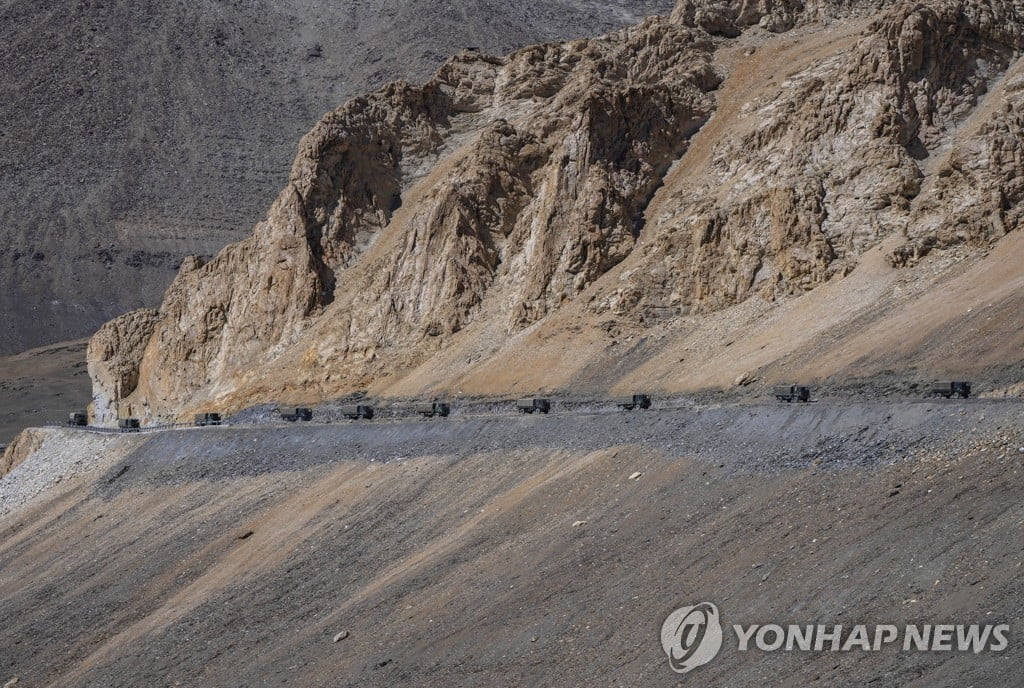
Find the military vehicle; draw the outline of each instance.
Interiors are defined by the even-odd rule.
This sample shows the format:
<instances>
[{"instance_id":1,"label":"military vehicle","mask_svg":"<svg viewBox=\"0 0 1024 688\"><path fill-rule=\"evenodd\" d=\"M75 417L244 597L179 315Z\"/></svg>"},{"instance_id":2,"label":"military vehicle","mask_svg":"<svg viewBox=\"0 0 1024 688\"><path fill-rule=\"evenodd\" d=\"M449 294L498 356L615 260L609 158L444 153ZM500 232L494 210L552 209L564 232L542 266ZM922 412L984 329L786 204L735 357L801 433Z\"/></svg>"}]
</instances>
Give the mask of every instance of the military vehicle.
<instances>
[{"instance_id":1,"label":"military vehicle","mask_svg":"<svg viewBox=\"0 0 1024 688\"><path fill-rule=\"evenodd\" d=\"M426 403L417 404L416 409L417 413L425 417L432 417L436 415L441 417L445 417L449 416L450 410L449 404L440 402L432 402Z\"/></svg>"},{"instance_id":2,"label":"military vehicle","mask_svg":"<svg viewBox=\"0 0 1024 688\"><path fill-rule=\"evenodd\" d=\"M118 420L118 427L121 432L138 432L140 428L140 421L135 418L122 418Z\"/></svg>"},{"instance_id":3,"label":"military vehicle","mask_svg":"<svg viewBox=\"0 0 1024 688\"><path fill-rule=\"evenodd\" d=\"M516 405L519 412L532 414L536 411L546 414L550 411L550 403L548 399L544 398L530 398L517 400Z\"/></svg>"},{"instance_id":4,"label":"military vehicle","mask_svg":"<svg viewBox=\"0 0 1024 688\"><path fill-rule=\"evenodd\" d=\"M773 387L773 394L778 401L789 403L794 402L809 402L810 398L810 391L809 387L797 385L783 385Z\"/></svg>"},{"instance_id":5,"label":"military vehicle","mask_svg":"<svg viewBox=\"0 0 1024 688\"><path fill-rule=\"evenodd\" d=\"M354 405L342 406L340 409L340 413L345 417L352 420L366 419L367 420L372 419L374 415L374 410L372 406L359 404L361 405Z\"/></svg>"},{"instance_id":6,"label":"military vehicle","mask_svg":"<svg viewBox=\"0 0 1024 688\"><path fill-rule=\"evenodd\" d=\"M194 416L194 423L196 427L214 426L218 426L223 424L221 413L201 413Z\"/></svg>"},{"instance_id":7,"label":"military vehicle","mask_svg":"<svg viewBox=\"0 0 1024 688\"><path fill-rule=\"evenodd\" d=\"M86 413L78 412L73 412L69 414L68 423L69 426L83 427L88 425L88 417Z\"/></svg>"},{"instance_id":8,"label":"military vehicle","mask_svg":"<svg viewBox=\"0 0 1024 688\"><path fill-rule=\"evenodd\" d=\"M281 419L289 422L304 421L310 421L312 418L312 409L307 407L280 407L278 410Z\"/></svg>"},{"instance_id":9,"label":"military vehicle","mask_svg":"<svg viewBox=\"0 0 1024 688\"><path fill-rule=\"evenodd\" d=\"M634 394L634 395L618 397L615 400L617 407L626 410L633 410L636 408L645 409L649 409L651 405L651 400L649 396L645 394Z\"/></svg>"},{"instance_id":10,"label":"military vehicle","mask_svg":"<svg viewBox=\"0 0 1024 688\"><path fill-rule=\"evenodd\" d=\"M970 382L966 381L943 381L932 384L930 392L931 396L940 396L948 399L954 397L963 398L965 399L970 397L972 387Z\"/></svg>"}]
</instances>

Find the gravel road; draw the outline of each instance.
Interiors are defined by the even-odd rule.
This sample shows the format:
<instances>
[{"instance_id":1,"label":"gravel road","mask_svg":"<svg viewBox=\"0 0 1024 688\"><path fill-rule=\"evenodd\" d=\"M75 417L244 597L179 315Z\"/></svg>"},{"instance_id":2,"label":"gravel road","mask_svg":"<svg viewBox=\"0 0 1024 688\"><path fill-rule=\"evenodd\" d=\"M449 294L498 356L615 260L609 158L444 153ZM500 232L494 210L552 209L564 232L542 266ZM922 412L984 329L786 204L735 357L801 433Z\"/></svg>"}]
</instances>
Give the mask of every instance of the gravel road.
<instances>
[{"instance_id":1,"label":"gravel road","mask_svg":"<svg viewBox=\"0 0 1024 688\"><path fill-rule=\"evenodd\" d=\"M948 452L951 456L964 454L983 443L1014 451L1024 447L1024 400L977 400L743 405L687 408L672 400L645 411L618 411L612 404L587 401L560 403L549 415L508 413L511 403L493 403L457 408L453 417L425 419L407 417L325 423L271 423L254 427L236 426L158 433L122 463L133 465L132 479L168 483L300 470L344 460L386 462L427 455L458 458L481 453L541 449L585 452L623 445L641 446L671 457L695 457L732 470L768 472L812 466L829 467L869 466L897 462L925 452Z\"/></svg>"}]
</instances>

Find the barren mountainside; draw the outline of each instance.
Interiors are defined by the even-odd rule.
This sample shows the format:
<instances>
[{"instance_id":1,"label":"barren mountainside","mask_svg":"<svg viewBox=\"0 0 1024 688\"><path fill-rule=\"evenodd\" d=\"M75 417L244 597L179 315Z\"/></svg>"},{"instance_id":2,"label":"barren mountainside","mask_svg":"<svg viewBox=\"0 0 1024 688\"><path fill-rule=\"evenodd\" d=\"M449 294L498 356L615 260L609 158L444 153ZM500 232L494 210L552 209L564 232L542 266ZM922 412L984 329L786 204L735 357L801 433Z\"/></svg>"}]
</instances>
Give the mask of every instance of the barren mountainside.
<instances>
[{"instance_id":1,"label":"barren mountainside","mask_svg":"<svg viewBox=\"0 0 1024 688\"><path fill-rule=\"evenodd\" d=\"M635 385L674 391L799 375L806 379L874 374L890 369L893 359L934 374L1019 362L1021 293L1020 199L1023 193L1024 12L1018 3L974 0L907 2L706 2L682 0L671 14L598 38L535 46L501 57L462 51L421 87L398 81L327 114L302 140L287 184L251 236L209 259L187 259L158 309L131 313L103 326L88 347L96 417L106 423L122 414L171 419L205 407L233 410L261 401L312 401L364 390L380 395L509 393L548 389L603 389ZM954 320L975 333L969 342L932 336Z\"/></svg>"},{"instance_id":2,"label":"barren mountainside","mask_svg":"<svg viewBox=\"0 0 1024 688\"><path fill-rule=\"evenodd\" d=\"M240 213L273 183L262 217L232 244L211 233L205 248L183 258L159 305L123 312L86 339L0 358L0 435L85 403L73 382L91 383L90 423L23 429L0 454L0 686L100 686L826 686L976 687L1020 685L1024 501L1024 4L1019 0L682 0L645 19L655 2L312 2L269 6L260 1L195 4L201 23L215 14L247 41L283 58L275 97L335 103L300 139L257 84L233 105L230 88L178 131L205 131L187 166L116 167L166 206L150 237L174 217L182 251L202 231L204 212ZM466 30L430 75L398 76L378 54L426 65L430 30L453 22ZM249 135L297 150L286 178L243 142ZM110 267L109 283L144 294L163 285L154 271ZM364 95L342 100L341 66L375 65ZM155 183L140 170L194 170L186 185ZM153 79L155 94L185 103L205 100L174 91L175 79ZM239 134L229 113L251 110L237 141L218 148L215 131ZM249 34L251 13L298 35ZM381 12L380 33L336 22ZM25 207L43 209L57 197L26 187ZM140 12L89 0L73 12ZM147 226L109 206L126 235ZM793 404L778 384L810 388ZM191 10L172 1L157 23ZM333 87L306 93L313 74ZM566 39L593 21L593 37ZM151 77L144 63L125 82ZM219 70L197 47L196 63Z\"/></svg>"},{"instance_id":3,"label":"barren mountainside","mask_svg":"<svg viewBox=\"0 0 1024 688\"><path fill-rule=\"evenodd\" d=\"M0 3L0 313L0 355L92 334L103 321L134 308L158 305L185 254L211 255L247 234L285 182L297 139L328 109L395 78L425 79L450 54L469 46L500 53L531 43L601 33L671 9L671 0L533 0L511 3L490 0L325 2L321 0L117 2L82 0L57 4L10 0Z\"/></svg>"},{"instance_id":4,"label":"barren mountainside","mask_svg":"<svg viewBox=\"0 0 1024 688\"><path fill-rule=\"evenodd\" d=\"M899 652L896 645L874 652L740 652L731 636L714 662L682 679L671 670L657 638L662 622L673 609L696 600L715 601L728 623L947 623L1018 624L1024 607L1020 574L1022 404L1000 400L871 403L646 410L642 416L614 411L536 417L454 417L446 421L192 429L137 435L101 435L54 428L38 431L38 452L0 484L0 681L18 677L18 686L422 686L822 686L995 687L1016 686L1023 653L1014 624L1006 652ZM42 488L45 495L27 505L22 499Z\"/></svg>"}]
</instances>

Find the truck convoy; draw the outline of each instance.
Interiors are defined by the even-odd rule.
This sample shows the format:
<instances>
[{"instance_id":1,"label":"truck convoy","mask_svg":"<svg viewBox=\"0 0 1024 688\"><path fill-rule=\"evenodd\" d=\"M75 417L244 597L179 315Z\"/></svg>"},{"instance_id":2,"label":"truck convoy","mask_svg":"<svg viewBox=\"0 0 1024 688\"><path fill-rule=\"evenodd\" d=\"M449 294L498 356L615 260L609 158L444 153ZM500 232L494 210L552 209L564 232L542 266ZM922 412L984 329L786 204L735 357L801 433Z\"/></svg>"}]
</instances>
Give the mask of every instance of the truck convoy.
<instances>
[{"instance_id":1,"label":"truck convoy","mask_svg":"<svg viewBox=\"0 0 1024 688\"><path fill-rule=\"evenodd\" d=\"M368 405L360 404L358 405L353 405L341 406L340 411L341 415L351 420L357 420L362 419L369 420L373 418L374 414L374 408Z\"/></svg>"},{"instance_id":2,"label":"truck convoy","mask_svg":"<svg viewBox=\"0 0 1024 688\"><path fill-rule=\"evenodd\" d=\"M929 397L968 399L972 392L972 384L968 381L942 381L932 383L927 388ZM792 403L807 403L811 401L811 387L797 384L773 385L771 393L779 402ZM653 405L650 395L638 393L616 397L612 401L621 410L649 409ZM451 404L438 401L415 403L414 412L424 418L447 417L451 414ZM515 401L515 407L519 413L532 414L536 412L548 415L552 406L549 398L522 398ZM310 407L286 406L275 409L280 418L286 422L312 421L313 411ZM340 415L351 420L369 420L375 417L375 408L367 404L353 404L339 407ZM220 426L225 423L224 416L216 411L194 414L194 427ZM88 415L84 412L77 411L69 413L67 420L56 424L74 427L88 427ZM138 418L118 418L117 427L121 432L138 432L142 426ZM161 426L166 428L175 426Z\"/></svg>"},{"instance_id":3,"label":"truck convoy","mask_svg":"<svg viewBox=\"0 0 1024 688\"><path fill-rule=\"evenodd\" d=\"M118 427L121 432L139 432L140 428L140 421L135 418L122 418L118 420Z\"/></svg>"}]
</instances>

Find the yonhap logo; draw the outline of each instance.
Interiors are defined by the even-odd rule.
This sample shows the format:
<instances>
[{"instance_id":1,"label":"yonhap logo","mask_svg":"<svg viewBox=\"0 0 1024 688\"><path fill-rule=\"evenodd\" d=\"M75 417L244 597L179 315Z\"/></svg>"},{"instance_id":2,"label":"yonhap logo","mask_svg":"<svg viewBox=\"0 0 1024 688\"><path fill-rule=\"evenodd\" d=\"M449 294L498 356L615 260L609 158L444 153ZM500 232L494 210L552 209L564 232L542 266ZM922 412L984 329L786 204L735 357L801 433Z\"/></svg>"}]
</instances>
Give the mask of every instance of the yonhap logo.
<instances>
[{"instance_id":1,"label":"yonhap logo","mask_svg":"<svg viewBox=\"0 0 1024 688\"><path fill-rule=\"evenodd\" d=\"M1006 652L1010 643L1010 624L909 624L902 627L892 624L856 625L815 623L786 625L770 623L766 624L732 625L732 630L736 640L735 649L742 654L755 650L763 653L782 652L877 652L891 646L905 652L957 652L974 654ZM704 602L678 609L668 616L661 628L661 643L673 671L684 675L712 661L722 649L724 635L718 609L713 603Z\"/></svg>"},{"instance_id":2,"label":"yonhap logo","mask_svg":"<svg viewBox=\"0 0 1024 688\"><path fill-rule=\"evenodd\" d=\"M701 603L696 605L681 608L671 613L662 625L661 636L662 646L669 658L671 668L678 673L687 673L710 662L718 653L722 647L723 633L717 607L711 603Z\"/></svg>"}]
</instances>

